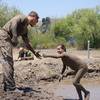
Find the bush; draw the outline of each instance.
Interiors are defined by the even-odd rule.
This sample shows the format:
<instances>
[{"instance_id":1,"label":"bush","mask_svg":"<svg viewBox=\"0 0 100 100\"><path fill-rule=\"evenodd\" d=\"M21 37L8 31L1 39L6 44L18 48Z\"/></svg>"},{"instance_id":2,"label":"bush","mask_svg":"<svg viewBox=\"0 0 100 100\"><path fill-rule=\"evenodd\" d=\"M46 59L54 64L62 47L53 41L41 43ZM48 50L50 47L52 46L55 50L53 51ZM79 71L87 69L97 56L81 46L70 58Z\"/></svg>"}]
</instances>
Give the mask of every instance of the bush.
<instances>
[{"instance_id":1,"label":"bush","mask_svg":"<svg viewBox=\"0 0 100 100\"><path fill-rule=\"evenodd\" d=\"M7 21L8 21L17 14L20 14L20 11L19 10L15 8L11 8L9 7L5 4L2 4L1 2L0 7L0 27L3 27Z\"/></svg>"},{"instance_id":2,"label":"bush","mask_svg":"<svg viewBox=\"0 0 100 100\"><path fill-rule=\"evenodd\" d=\"M65 41L64 38L59 37L61 38L57 38L55 39L53 35L54 34L41 34L33 33L30 38L32 45L34 48L54 48L60 43L64 43L65 45Z\"/></svg>"},{"instance_id":3,"label":"bush","mask_svg":"<svg viewBox=\"0 0 100 100\"><path fill-rule=\"evenodd\" d=\"M100 48L100 34L99 36L100 32L100 7L97 7L93 9L80 9L75 11L70 15L67 16L59 21L60 20L56 21L56 23L54 27L54 32L56 37L59 36L65 38L68 43L68 37L72 36L73 37L74 37L77 43L77 48L80 49L87 49L87 42L89 39L91 43L91 47L96 48Z\"/></svg>"}]
</instances>

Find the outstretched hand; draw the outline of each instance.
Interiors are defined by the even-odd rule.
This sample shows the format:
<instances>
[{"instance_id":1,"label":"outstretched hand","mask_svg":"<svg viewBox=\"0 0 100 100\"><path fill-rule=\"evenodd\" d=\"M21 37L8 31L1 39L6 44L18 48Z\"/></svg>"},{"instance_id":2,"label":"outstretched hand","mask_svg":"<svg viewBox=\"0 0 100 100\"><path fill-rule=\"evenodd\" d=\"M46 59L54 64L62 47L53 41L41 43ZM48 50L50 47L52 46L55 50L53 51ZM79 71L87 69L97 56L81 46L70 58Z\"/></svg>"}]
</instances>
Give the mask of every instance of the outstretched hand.
<instances>
[{"instance_id":1,"label":"outstretched hand","mask_svg":"<svg viewBox=\"0 0 100 100\"><path fill-rule=\"evenodd\" d=\"M64 74L61 74L59 77L59 83L62 79L63 81L63 78L68 76L68 73Z\"/></svg>"},{"instance_id":2,"label":"outstretched hand","mask_svg":"<svg viewBox=\"0 0 100 100\"><path fill-rule=\"evenodd\" d=\"M46 58L46 54L42 54L43 57Z\"/></svg>"},{"instance_id":3,"label":"outstretched hand","mask_svg":"<svg viewBox=\"0 0 100 100\"><path fill-rule=\"evenodd\" d=\"M58 81L59 79L59 83L62 79L63 80L64 75L60 74L62 75L60 75Z\"/></svg>"},{"instance_id":4,"label":"outstretched hand","mask_svg":"<svg viewBox=\"0 0 100 100\"><path fill-rule=\"evenodd\" d=\"M38 58L41 59L42 56L38 53L40 53L40 51L37 51L37 53L36 51L34 55Z\"/></svg>"}]
</instances>

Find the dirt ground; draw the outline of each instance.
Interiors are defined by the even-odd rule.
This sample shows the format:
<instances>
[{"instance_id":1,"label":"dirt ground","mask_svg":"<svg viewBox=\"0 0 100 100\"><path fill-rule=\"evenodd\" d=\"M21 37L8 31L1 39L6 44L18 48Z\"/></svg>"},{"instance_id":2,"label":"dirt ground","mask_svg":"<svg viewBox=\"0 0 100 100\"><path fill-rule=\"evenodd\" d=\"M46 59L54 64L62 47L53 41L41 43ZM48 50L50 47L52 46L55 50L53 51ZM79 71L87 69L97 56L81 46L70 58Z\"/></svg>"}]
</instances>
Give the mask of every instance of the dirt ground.
<instances>
[{"instance_id":1,"label":"dirt ground","mask_svg":"<svg viewBox=\"0 0 100 100\"><path fill-rule=\"evenodd\" d=\"M62 61L61 63L60 59L46 58L38 59L34 57L34 60L27 60L19 61L15 61L17 59L18 55L18 49L14 49L13 56L14 54L14 61L15 75L16 86L20 88L20 89L24 91L24 93L6 92L5 93L2 89L2 68L0 64L0 100L74 100L78 99L76 92L73 86L72 85L72 80L74 76L70 76L66 78L60 82L58 82L57 75L58 77L62 67ZM68 49L67 52L70 53L71 53L79 57L88 63L90 69L94 69L94 71L90 71L92 72L86 74L82 80L81 83L89 89L91 93L91 99L89 100L99 100L100 98L99 94L100 94L99 90L100 90L100 68L100 50L91 50L90 53L90 59L87 58L87 51L78 51L74 49ZM41 54L46 53L53 54L57 53L55 49L48 49L42 50L43 49L39 50Z\"/></svg>"}]
</instances>

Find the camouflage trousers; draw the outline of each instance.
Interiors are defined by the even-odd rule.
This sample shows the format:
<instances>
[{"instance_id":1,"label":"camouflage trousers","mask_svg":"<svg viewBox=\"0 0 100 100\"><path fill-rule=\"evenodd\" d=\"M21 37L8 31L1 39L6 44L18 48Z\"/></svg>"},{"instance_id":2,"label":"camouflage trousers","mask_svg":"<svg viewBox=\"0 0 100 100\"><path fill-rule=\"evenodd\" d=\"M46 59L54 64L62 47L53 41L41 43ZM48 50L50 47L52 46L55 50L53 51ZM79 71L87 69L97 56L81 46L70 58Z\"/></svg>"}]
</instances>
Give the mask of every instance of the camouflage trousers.
<instances>
[{"instance_id":1,"label":"camouflage trousers","mask_svg":"<svg viewBox=\"0 0 100 100\"><path fill-rule=\"evenodd\" d=\"M0 30L0 63L2 64L3 78L4 89L5 91L10 90L14 90L15 88L14 74L13 61L12 48L12 44L11 44L9 35L7 34L8 33L3 30Z\"/></svg>"}]
</instances>

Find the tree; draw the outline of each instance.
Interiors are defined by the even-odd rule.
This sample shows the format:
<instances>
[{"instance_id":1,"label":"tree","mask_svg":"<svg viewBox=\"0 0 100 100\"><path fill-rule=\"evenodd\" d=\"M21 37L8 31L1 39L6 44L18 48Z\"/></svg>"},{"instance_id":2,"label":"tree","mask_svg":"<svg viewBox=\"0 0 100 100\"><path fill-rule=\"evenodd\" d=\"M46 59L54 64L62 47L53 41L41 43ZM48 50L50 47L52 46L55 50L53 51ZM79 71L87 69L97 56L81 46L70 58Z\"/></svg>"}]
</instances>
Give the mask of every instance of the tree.
<instances>
[{"instance_id":1,"label":"tree","mask_svg":"<svg viewBox=\"0 0 100 100\"><path fill-rule=\"evenodd\" d=\"M97 7L93 9L80 9L75 11L70 15L69 15L62 19L58 20L55 24L54 28L54 32L55 36L61 36L65 38L67 40L69 39L67 38L71 36L74 37L77 42L77 47L80 49L87 49L87 42L89 39L91 43L91 47L96 48L100 48L100 43L99 45L100 41L100 8L98 7Z\"/></svg>"}]
</instances>

